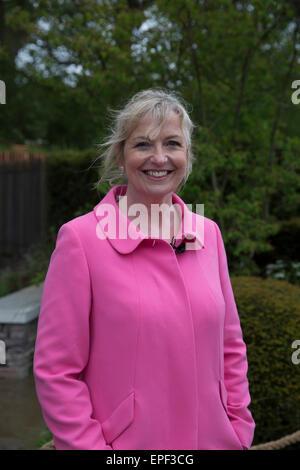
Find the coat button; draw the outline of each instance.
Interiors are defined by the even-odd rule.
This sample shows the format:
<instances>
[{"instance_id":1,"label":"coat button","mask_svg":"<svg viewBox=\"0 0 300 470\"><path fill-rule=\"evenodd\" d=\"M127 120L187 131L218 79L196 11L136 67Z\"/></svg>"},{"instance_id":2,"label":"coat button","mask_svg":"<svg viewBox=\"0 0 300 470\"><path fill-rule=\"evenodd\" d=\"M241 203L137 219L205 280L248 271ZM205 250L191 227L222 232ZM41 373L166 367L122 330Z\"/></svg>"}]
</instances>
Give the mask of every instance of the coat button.
<instances>
[{"instance_id":1,"label":"coat button","mask_svg":"<svg viewBox=\"0 0 300 470\"><path fill-rule=\"evenodd\" d=\"M195 239L196 237L194 233L189 232L184 235L184 236L187 241L191 241Z\"/></svg>"}]
</instances>

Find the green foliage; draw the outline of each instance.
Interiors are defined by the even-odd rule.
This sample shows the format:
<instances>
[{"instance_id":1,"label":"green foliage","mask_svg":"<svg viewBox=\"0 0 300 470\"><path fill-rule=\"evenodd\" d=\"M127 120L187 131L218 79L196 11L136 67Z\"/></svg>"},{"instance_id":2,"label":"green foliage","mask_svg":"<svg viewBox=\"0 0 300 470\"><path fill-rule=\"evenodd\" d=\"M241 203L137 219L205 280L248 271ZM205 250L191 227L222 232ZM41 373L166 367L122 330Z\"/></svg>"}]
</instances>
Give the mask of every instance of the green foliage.
<instances>
[{"instance_id":1,"label":"green foliage","mask_svg":"<svg viewBox=\"0 0 300 470\"><path fill-rule=\"evenodd\" d=\"M28 286L35 284L38 284L44 281L47 271L51 254L55 247L55 240L52 227L49 231L47 239L41 242L32 244L20 258L13 262L12 261L1 268L0 273L0 297L4 296Z\"/></svg>"},{"instance_id":2,"label":"green foliage","mask_svg":"<svg viewBox=\"0 0 300 470\"><path fill-rule=\"evenodd\" d=\"M299 283L299 261L300 261L298 248L300 235L300 221L299 217L294 217L288 220L278 221L279 228L277 232L269 237L270 249L257 254L255 257L255 261L259 267L262 276L283 278L292 283Z\"/></svg>"},{"instance_id":3,"label":"green foliage","mask_svg":"<svg viewBox=\"0 0 300 470\"><path fill-rule=\"evenodd\" d=\"M273 259L286 258L284 259L300 260L300 255L298 247L300 236L300 217L294 217L288 220L281 221L280 226L280 230L271 238L271 242L274 249L273 252Z\"/></svg>"},{"instance_id":4,"label":"green foliage","mask_svg":"<svg viewBox=\"0 0 300 470\"><path fill-rule=\"evenodd\" d=\"M265 269L265 273L266 277L271 278L288 280L290 283L300 285L300 262L296 262L286 261L279 259L274 263L270 263L266 265Z\"/></svg>"},{"instance_id":5,"label":"green foliage","mask_svg":"<svg viewBox=\"0 0 300 470\"><path fill-rule=\"evenodd\" d=\"M300 287L292 285L285 281L267 279L263 280L258 277L232 277L232 282L235 298L240 317L244 340L247 346L248 368L248 376L251 398L250 408L256 423L255 438L253 444L256 444L278 439L299 429L300 421L300 365L292 363L292 353L296 351L291 346L294 341L299 338L300 324Z\"/></svg>"},{"instance_id":6,"label":"green foliage","mask_svg":"<svg viewBox=\"0 0 300 470\"><path fill-rule=\"evenodd\" d=\"M45 426L45 430L44 428L40 433L37 445L37 449L38 449L53 439L53 436L49 429Z\"/></svg>"},{"instance_id":7,"label":"green foliage","mask_svg":"<svg viewBox=\"0 0 300 470\"><path fill-rule=\"evenodd\" d=\"M101 166L101 162L97 161L97 152L93 149L89 149L84 151L72 150L69 149L46 152L46 167L48 202L48 225L55 227L55 232L64 223L76 217L92 210L95 205L103 198L107 188L106 184L99 186L97 192L95 185L99 178L99 174Z\"/></svg>"},{"instance_id":8,"label":"green foliage","mask_svg":"<svg viewBox=\"0 0 300 470\"><path fill-rule=\"evenodd\" d=\"M158 86L178 91L189 105L190 115L197 126L193 141L195 161L192 175L180 194L188 204L205 204L205 214L219 224L226 246L231 273L247 275L260 273L262 254L275 255L275 238L282 221L292 219L299 213L300 197L300 166L299 107L291 102L291 83L300 76L298 53L300 26L295 20L300 14L298 3L292 0L253 0L250 5L246 1L150 0L140 2L133 0L88 0L70 1L27 0L18 6L0 0L3 10L0 20L0 78L7 82L7 105L1 106L0 123L0 145L42 139L49 150L70 150L70 162L66 157L59 171L49 164L49 203L50 225L57 227L67 220L88 210L100 199L92 191L92 183L99 178L93 170L86 171L96 154L85 150L102 141L108 132L109 110L119 108L138 90ZM16 57L23 47L30 44L30 61L17 66ZM296 243L294 239L289 261L295 262ZM75 149L82 151L82 161L74 155Z\"/></svg>"}]
</instances>

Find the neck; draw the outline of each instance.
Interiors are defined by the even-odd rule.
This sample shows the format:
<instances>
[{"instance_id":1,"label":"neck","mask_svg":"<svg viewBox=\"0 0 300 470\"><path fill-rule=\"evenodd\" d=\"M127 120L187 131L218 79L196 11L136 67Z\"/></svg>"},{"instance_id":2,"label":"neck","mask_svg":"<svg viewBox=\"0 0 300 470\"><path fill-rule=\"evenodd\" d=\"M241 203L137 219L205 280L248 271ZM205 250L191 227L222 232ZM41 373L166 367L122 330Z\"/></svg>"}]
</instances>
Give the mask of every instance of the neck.
<instances>
[{"instance_id":1,"label":"neck","mask_svg":"<svg viewBox=\"0 0 300 470\"><path fill-rule=\"evenodd\" d=\"M126 195L120 196L118 203L119 208L130 221L136 222L139 227L148 237L161 238L171 242L173 237L177 235L181 225L181 216L172 201L172 193L162 196L153 197L151 201L147 198L140 197L138 201L127 187ZM141 214L139 207L134 208L134 204L142 204L144 209Z\"/></svg>"}]
</instances>

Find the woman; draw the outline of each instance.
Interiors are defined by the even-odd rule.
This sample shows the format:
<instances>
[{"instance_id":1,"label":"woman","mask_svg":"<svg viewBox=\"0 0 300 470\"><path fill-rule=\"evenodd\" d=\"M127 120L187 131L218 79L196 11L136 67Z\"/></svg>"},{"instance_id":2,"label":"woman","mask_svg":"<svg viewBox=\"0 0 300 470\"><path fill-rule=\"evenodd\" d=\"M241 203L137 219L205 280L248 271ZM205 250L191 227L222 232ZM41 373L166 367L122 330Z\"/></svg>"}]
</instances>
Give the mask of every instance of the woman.
<instances>
[{"instance_id":1,"label":"woman","mask_svg":"<svg viewBox=\"0 0 300 470\"><path fill-rule=\"evenodd\" d=\"M248 407L250 400L248 385L246 349L230 282L222 236L215 222L189 210L175 192L185 183L192 168L191 136L193 125L181 101L172 93L154 89L137 93L117 115L115 128L106 144L104 178L111 176L115 167L126 176L126 184L114 185L91 212L67 222L60 228L44 285L34 359L34 371L37 393L46 423L53 435L56 449L144 450L193 449L250 449L255 425Z\"/></svg>"}]
</instances>

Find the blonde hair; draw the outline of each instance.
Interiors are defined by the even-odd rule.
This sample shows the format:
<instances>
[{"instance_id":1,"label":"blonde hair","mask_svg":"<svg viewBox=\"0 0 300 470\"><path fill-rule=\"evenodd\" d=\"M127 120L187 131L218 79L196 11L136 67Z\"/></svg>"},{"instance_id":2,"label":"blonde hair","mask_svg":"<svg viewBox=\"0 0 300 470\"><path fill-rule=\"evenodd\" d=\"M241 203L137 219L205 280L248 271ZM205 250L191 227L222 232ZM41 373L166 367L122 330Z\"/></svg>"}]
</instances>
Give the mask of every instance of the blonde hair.
<instances>
[{"instance_id":1,"label":"blonde hair","mask_svg":"<svg viewBox=\"0 0 300 470\"><path fill-rule=\"evenodd\" d=\"M151 126L152 137L154 138L159 134L160 130L168 116L169 112L173 111L178 114L181 120L182 130L186 146L187 156L187 168L185 176L177 189L181 188L186 182L192 170L192 166L194 159L191 146L191 139L194 126L185 108L186 104L184 103L183 99L178 97L174 92L166 91L160 88L151 88L137 93L129 100L123 109L119 110L110 110L115 117L114 125L111 129L111 133L104 143L98 145L99 149L106 148L97 158L102 158L104 162L102 175L96 186L104 181L108 181L112 187L116 180L121 180L122 184L127 183L127 179L126 175L120 168L123 158L123 149L126 140L138 124L140 120L151 112L154 120L153 126Z\"/></svg>"}]
</instances>

